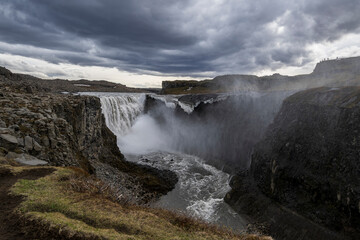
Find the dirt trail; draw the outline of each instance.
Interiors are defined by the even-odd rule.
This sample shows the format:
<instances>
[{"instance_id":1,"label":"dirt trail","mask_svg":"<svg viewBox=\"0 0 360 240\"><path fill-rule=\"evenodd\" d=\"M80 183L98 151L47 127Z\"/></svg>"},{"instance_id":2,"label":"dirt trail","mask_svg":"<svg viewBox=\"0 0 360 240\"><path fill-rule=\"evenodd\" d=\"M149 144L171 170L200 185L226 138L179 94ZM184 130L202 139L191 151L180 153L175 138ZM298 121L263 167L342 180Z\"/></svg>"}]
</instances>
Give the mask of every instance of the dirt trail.
<instances>
[{"instance_id":1,"label":"dirt trail","mask_svg":"<svg viewBox=\"0 0 360 240\"><path fill-rule=\"evenodd\" d=\"M29 179L33 180L48 175L55 170L51 168L30 168L16 175L12 174L9 169L5 168L0 168L0 240L21 240L25 239L25 237L19 226L17 218L11 217L13 210L22 202L22 197L9 195L9 190L14 183L19 179Z\"/></svg>"}]
</instances>

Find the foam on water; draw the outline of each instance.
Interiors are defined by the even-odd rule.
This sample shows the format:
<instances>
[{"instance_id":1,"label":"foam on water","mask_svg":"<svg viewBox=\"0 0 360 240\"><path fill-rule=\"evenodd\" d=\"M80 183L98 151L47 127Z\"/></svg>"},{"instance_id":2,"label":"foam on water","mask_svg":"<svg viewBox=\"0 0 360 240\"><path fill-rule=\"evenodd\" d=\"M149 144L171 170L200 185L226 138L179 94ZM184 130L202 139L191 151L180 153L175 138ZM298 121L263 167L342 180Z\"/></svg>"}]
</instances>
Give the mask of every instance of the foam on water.
<instances>
[{"instance_id":1,"label":"foam on water","mask_svg":"<svg viewBox=\"0 0 360 240\"><path fill-rule=\"evenodd\" d=\"M161 169L168 169L178 174L179 181L174 190L161 198L155 205L164 208L180 210L191 216L197 217L209 222L231 227L235 230L240 230L244 228L247 222L232 210L223 200L224 196L230 189L228 182L229 180L229 174L223 172L207 164L201 159L197 157L180 153L160 152L156 152L137 157L131 156L128 158L140 163L152 166Z\"/></svg>"}]
</instances>

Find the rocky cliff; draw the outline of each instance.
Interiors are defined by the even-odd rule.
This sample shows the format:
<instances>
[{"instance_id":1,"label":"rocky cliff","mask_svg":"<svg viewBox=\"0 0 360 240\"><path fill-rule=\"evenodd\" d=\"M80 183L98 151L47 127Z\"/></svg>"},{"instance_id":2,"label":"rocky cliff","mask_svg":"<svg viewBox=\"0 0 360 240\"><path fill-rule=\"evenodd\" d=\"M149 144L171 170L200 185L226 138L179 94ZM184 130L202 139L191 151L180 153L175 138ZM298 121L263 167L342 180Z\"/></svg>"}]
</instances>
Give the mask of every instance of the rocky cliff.
<instances>
[{"instance_id":1,"label":"rocky cliff","mask_svg":"<svg viewBox=\"0 0 360 240\"><path fill-rule=\"evenodd\" d=\"M137 165L126 161L116 145L116 136L107 128L102 112L99 98L88 96L76 96L57 94L41 91L31 85L22 84L16 85L0 81L0 154L5 157L27 165L44 164L59 166L78 166L90 173L94 173L99 177L111 183L120 182L126 183L126 188L131 188L138 184L142 190L157 195L164 194L173 188L177 180L176 174L168 171L161 171L145 166ZM26 92L30 87L31 93Z\"/></svg>"},{"instance_id":2,"label":"rocky cliff","mask_svg":"<svg viewBox=\"0 0 360 240\"><path fill-rule=\"evenodd\" d=\"M256 219L269 223L270 233L279 239L305 239L360 239L360 163L360 141L359 137L360 125L360 88L356 87L347 88L321 88L308 90L297 93L287 98L284 102L272 125L270 125L263 140L256 145L252 157L251 168L249 172L243 172L234 177L231 183L233 189L224 199L239 211L247 213ZM330 233L329 229L338 233Z\"/></svg>"},{"instance_id":3,"label":"rocky cliff","mask_svg":"<svg viewBox=\"0 0 360 240\"><path fill-rule=\"evenodd\" d=\"M278 91L301 90L324 86L332 87L345 86L359 86L360 82L360 57L351 57L353 58L336 59L319 62L312 73L308 74L293 76L284 76L276 73L270 76L239 75L241 74L217 76L211 80L197 81L167 81L163 82L162 89L162 94L183 94L206 93L218 93L242 91Z\"/></svg>"}]
</instances>

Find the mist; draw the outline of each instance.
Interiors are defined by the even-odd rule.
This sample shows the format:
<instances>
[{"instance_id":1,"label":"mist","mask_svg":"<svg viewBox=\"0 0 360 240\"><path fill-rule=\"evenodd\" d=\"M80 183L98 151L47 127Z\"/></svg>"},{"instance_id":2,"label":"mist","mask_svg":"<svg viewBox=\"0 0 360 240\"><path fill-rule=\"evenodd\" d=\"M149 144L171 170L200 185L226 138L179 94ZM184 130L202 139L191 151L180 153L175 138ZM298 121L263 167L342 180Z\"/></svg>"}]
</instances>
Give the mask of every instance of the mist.
<instances>
[{"instance_id":1,"label":"mist","mask_svg":"<svg viewBox=\"0 0 360 240\"><path fill-rule=\"evenodd\" d=\"M160 127L157 135L162 137L167 140L165 145L168 149L198 156L202 158L207 162L229 172L233 171L237 168L245 168L249 167L252 148L259 141L263 135L267 126L271 123L281 106L283 99L292 94L294 91L285 91L281 92L262 93L256 92L243 92L226 96L226 99L214 102L213 96L199 103L196 98L192 99L193 103L187 102L181 96L178 100L176 107L169 107L170 105L149 96L146 101L146 115L150 116ZM193 111L189 113L185 110L193 108ZM201 98L201 94L197 97Z\"/></svg>"},{"instance_id":2,"label":"mist","mask_svg":"<svg viewBox=\"0 0 360 240\"><path fill-rule=\"evenodd\" d=\"M102 107L107 125L116 135L120 150L126 155L135 155L148 154L154 152L176 152L198 156L208 163L231 174L239 169L249 168L251 153L254 146L263 136L267 127L271 124L284 99L296 91L282 91L266 92L244 91L230 94L205 94L201 95L165 96L149 94L128 94L101 96Z\"/></svg>"},{"instance_id":3,"label":"mist","mask_svg":"<svg viewBox=\"0 0 360 240\"><path fill-rule=\"evenodd\" d=\"M148 115L140 115L128 133L124 136L118 138L118 144L121 150L124 154L128 154L132 155L143 154L160 151L171 151L168 142L169 136L165 134L165 133L155 119Z\"/></svg>"}]
</instances>

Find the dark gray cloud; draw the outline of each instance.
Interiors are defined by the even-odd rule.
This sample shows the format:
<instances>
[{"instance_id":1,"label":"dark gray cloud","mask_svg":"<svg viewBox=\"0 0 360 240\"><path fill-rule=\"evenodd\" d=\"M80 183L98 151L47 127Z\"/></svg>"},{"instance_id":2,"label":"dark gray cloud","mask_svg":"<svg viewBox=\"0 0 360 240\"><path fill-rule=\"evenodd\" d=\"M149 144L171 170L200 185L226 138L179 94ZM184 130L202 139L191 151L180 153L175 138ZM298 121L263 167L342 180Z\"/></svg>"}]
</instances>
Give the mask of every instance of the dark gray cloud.
<instances>
[{"instance_id":1,"label":"dark gray cloud","mask_svg":"<svg viewBox=\"0 0 360 240\"><path fill-rule=\"evenodd\" d=\"M360 4L358 0L301 0L296 2L283 0L258 0L254 1L222 0L154 0L150 1L134 0L128 1L106 0L80 0L74 1L52 0L0 0L0 42L11 44L20 44L18 48L0 47L0 51L20 55L40 58L53 63L66 63L112 67L132 72L141 72L154 71L166 74L196 76L205 72L232 73L247 73L266 68L276 69L285 66L301 66L311 61L308 50L304 47L309 44L336 40L347 33L360 33ZM26 45L34 47L26 49Z\"/></svg>"}]
</instances>

